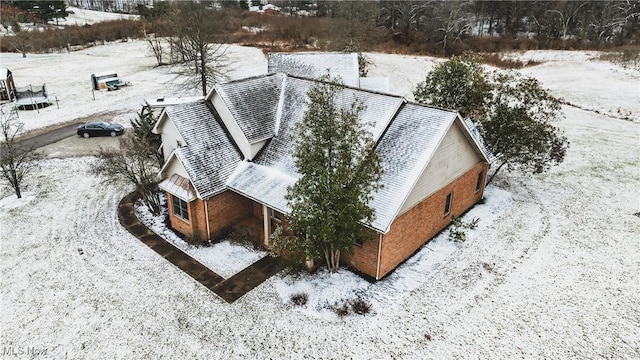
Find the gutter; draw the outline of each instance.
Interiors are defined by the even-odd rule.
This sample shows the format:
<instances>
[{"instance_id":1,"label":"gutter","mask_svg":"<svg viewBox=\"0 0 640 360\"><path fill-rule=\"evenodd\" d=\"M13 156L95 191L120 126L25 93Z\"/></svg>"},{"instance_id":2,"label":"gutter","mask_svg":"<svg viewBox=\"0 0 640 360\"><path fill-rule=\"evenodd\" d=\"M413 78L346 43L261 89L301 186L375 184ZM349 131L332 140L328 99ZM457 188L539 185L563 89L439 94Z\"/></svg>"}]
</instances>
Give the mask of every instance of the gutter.
<instances>
[{"instance_id":1,"label":"gutter","mask_svg":"<svg viewBox=\"0 0 640 360\"><path fill-rule=\"evenodd\" d=\"M381 250L383 235L381 232L379 235L378 257L377 260L376 276L376 280L379 280L380 278L380 272L381 254Z\"/></svg>"},{"instance_id":2,"label":"gutter","mask_svg":"<svg viewBox=\"0 0 640 360\"><path fill-rule=\"evenodd\" d=\"M208 199L206 200L202 200L204 201L205 209L206 224L207 234L207 240L211 240L210 226L209 223L208 204Z\"/></svg>"}]
</instances>

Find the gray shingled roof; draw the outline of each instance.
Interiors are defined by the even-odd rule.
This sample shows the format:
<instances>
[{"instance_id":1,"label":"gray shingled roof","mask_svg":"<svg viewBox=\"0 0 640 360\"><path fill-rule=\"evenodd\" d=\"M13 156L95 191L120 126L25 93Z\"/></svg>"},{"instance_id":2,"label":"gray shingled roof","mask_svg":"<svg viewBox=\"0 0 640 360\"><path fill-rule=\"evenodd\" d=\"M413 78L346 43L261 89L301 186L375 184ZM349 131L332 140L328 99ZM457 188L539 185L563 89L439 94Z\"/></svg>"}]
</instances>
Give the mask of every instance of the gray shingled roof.
<instances>
[{"instance_id":1,"label":"gray shingled roof","mask_svg":"<svg viewBox=\"0 0 640 360\"><path fill-rule=\"evenodd\" d=\"M383 165L389 175L383 177L384 189L374 197L373 207L377 215L372 227L384 232L392 221L404 198L403 189L412 185L407 183L416 180L422 168L418 169L418 173L406 175L409 169L421 156L417 153L415 159L411 159L411 152L419 153L421 149L429 145L427 135L429 126L436 127L435 122L454 118L456 113L415 105L405 106L392 122L398 110L405 101L402 97L370 92L346 87L338 97L339 106L348 107L356 98L366 106L361 118L374 124L371 129L374 138L382 148ZM294 127L303 117L308 107L307 92L316 82L307 79L287 77L283 94L284 98L279 127L278 135L273 138L250 164L245 164L231 176L227 185L236 191L286 213L289 209L284 198L287 188L300 176L295 166L292 150L295 139ZM398 148L399 152L392 152L394 145ZM282 179L292 179L287 182ZM406 129L408 134L402 133ZM414 127L416 132L411 132ZM401 139L406 135L407 139Z\"/></svg>"},{"instance_id":2,"label":"gray shingled roof","mask_svg":"<svg viewBox=\"0 0 640 360\"><path fill-rule=\"evenodd\" d=\"M310 88L316 83L312 80L294 77L287 77L284 88L281 115L279 119L278 135L274 136L271 140L253 160L254 163L270 170L281 172L284 177L299 178L299 174L296 169L292 152L292 147L295 141L294 125L301 121L308 107L308 99L307 94ZM361 117L372 123L371 130L375 139L379 138L404 100L402 97L363 91L351 88L345 88L338 97L339 105L347 108L356 98L366 106ZM252 185L264 180L263 174L253 169L249 172L235 172L229 183L230 188L242 193L250 194ZM271 195L265 195L264 199L256 194L256 199L271 206L283 206L268 202L267 198L272 199L278 197L283 199L286 192L286 186L271 188ZM276 189L282 191L276 195Z\"/></svg>"},{"instance_id":3,"label":"gray shingled roof","mask_svg":"<svg viewBox=\"0 0 640 360\"><path fill-rule=\"evenodd\" d=\"M406 197L421 174L440 141L457 116L457 112L426 107L418 104L409 103L403 106L377 145L376 150L382 161L383 174L381 178L383 188L374 195L370 206L376 210L375 218L372 223L372 227L383 232L387 231L404 202Z\"/></svg>"},{"instance_id":4,"label":"gray shingled roof","mask_svg":"<svg viewBox=\"0 0 640 360\"><path fill-rule=\"evenodd\" d=\"M290 75L316 79L324 75L328 74L332 77L340 77L345 85L355 87L359 87L359 71L358 58L356 53L324 53L268 53L268 73L284 73Z\"/></svg>"},{"instance_id":5,"label":"gray shingled roof","mask_svg":"<svg viewBox=\"0 0 640 360\"><path fill-rule=\"evenodd\" d=\"M252 142L263 140L274 135L276 119L283 80L286 76L283 74L270 74L272 75L260 76L216 85L216 91L221 97L234 118L249 141Z\"/></svg>"},{"instance_id":6,"label":"gray shingled roof","mask_svg":"<svg viewBox=\"0 0 640 360\"><path fill-rule=\"evenodd\" d=\"M312 80L293 77L287 77L283 94L282 108L279 123L278 135L271 140L254 160L255 163L270 167L284 172L290 176L298 176L294 163L292 153L292 146L295 140L293 128L296 123L302 120L308 107L308 99L307 94L311 87L316 83ZM375 140L379 138L404 100L402 97L363 91L352 88L345 88L338 97L339 106L349 107L356 98L364 104L364 110L360 117L372 124L371 131Z\"/></svg>"},{"instance_id":7,"label":"gray shingled roof","mask_svg":"<svg viewBox=\"0 0 640 360\"><path fill-rule=\"evenodd\" d=\"M176 154L182 162L201 197L206 198L228 188L283 212L290 211L285 199L287 187L293 184L300 176L295 166L292 150L295 140L294 125L302 120L308 106L307 92L316 83L312 80L290 76L274 75L236 81L230 86L221 85L229 101L244 103L234 107L236 119L241 126L274 129L271 139L251 162L241 160L241 154L235 147L219 121L203 102L168 107L167 112L188 145L176 150ZM433 108L407 102L401 97L346 87L337 98L341 106L349 106L354 99L360 100L366 106L361 118L373 123L371 130L377 142L376 150L381 158L384 173L381 179L384 188L374 194L371 206L377 211L374 221L369 225L381 232L387 231L412 188L443 137L457 116L457 112ZM272 109L263 118L257 115L260 111L260 96L266 89L278 87L278 79L281 87L276 98L264 98L269 104L278 103L275 113Z\"/></svg>"},{"instance_id":8,"label":"gray shingled roof","mask_svg":"<svg viewBox=\"0 0 640 360\"><path fill-rule=\"evenodd\" d=\"M297 180L298 176L292 177L281 171L262 165L246 161L243 161L238 167L235 172L231 175L227 184L229 188L251 199L267 205L272 208L284 213L290 212L290 209L285 198L287 191L287 187L292 186Z\"/></svg>"},{"instance_id":9,"label":"gray shingled roof","mask_svg":"<svg viewBox=\"0 0 640 360\"><path fill-rule=\"evenodd\" d=\"M199 195L205 199L225 190L227 179L242 160L241 154L225 131L218 116L211 111L204 100L197 102L166 107L166 112L186 143L185 145L176 149L175 154L183 165Z\"/></svg>"}]
</instances>

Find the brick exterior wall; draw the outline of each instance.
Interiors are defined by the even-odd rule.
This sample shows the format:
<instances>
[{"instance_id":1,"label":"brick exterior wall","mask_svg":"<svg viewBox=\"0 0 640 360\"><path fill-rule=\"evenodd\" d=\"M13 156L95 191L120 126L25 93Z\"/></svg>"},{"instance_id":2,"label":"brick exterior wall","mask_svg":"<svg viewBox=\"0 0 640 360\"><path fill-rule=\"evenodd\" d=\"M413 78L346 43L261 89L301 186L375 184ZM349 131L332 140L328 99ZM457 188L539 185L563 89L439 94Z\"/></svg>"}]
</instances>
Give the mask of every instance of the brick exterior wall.
<instances>
[{"instance_id":1,"label":"brick exterior wall","mask_svg":"<svg viewBox=\"0 0 640 360\"><path fill-rule=\"evenodd\" d=\"M374 234L371 240L366 242L361 246L355 246L353 255L343 254L341 261L374 278L380 279L393 270L450 223L451 217L463 214L482 198L484 190L484 181L481 189L476 191L478 176L481 172L486 179L487 164L479 162L471 169L394 220L388 233L383 235L380 256L380 272L378 273L379 234ZM231 226L246 218L253 217L262 220L261 205L232 191L226 191L208 200L209 224L212 238L220 235ZM204 202L198 198L188 204L189 222L174 215L170 194L167 194L170 220L173 228L188 236L207 238L206 218ZM448 193L453 193L450 213L444 216L445 199Z\"/></svg>"},{"instance_id":2,"label":"brick exterior wall","mask_svg":"<svg viewBox=\"0 0 640 360\"><path fill-rule=\"evenodd\" d=\"M233 225L241 220L252 216L253 212L253 201L234 192L230 191L226 191L208 200L208 211L209 215L211 236L214 238L221 235Z\"/></svg>"},{"instance_id":3,"label":"brick exterior wall","mask_svg":"<svg viewBox=\"0 0 640 360\"><path fill-rule=\"evenodd\" d=\"M374 278L376 277L378 258L380 235L381 234L375 233L371 240L364 242L362 246L357 245L353 247L353 255L345 254L341 254L341 263L349 265L361 272L366 274Z\"/></svg>"},{"instance_id":4,"label":"brick exterior wall","mask_svg":"<svg viewBox=\"0 0 640 360\"><path fill-rule=\"evenodd\" d=\"M181 217L174 215L173 206L173 199L171 193L166 193L167 199L167 204L169 211L169 218L171 226L174 229L185 235L185 236L194 237L194 228L198 227L193 225L197 220L193 218L195 211L195 202L201 200L197 199L191 202L187 203L187 207L189 216L189 220L182 219Z\"/></svg>"},{"instance_id":5,"label":"brick exterior wall","mask_svg":"<svg viewBox=\"0 0 640 360\"><path fill-rule=\"evenodd\" d=\"M476 192L476 187L478 176L481 172L486 179L487 163L478 163L468 171L443 188L439 190L394 220L388 233L383 235L379 278L383 277L398 266L449 224L452 216L459 216L468 210L482 198L484 190L484 180L480 190ZM444 212L446 195L450 193L453 194L450 213L445 216ZM375 273L371 274L363 269L362 271L375 277Z\"/></svg>"},{"instance_id":6,"label":"brick exterior wall","mask_svg":"<svg viewBox=\"0 0 640 360\"><path fill-rule=\"evenodd\" d=\"M226 191L207 200L209 223L209 229L212 239L221 235L233 225L243 219L253 215L253 202L250 200L232 191ZM189 222L173 214L173 208L171 202L171 195L167 193L171 226L176 230L187 236L194 237L201 239L207 239L207 220L204 202L200 198L188 203Z\"/></svg>"}]
</instances>

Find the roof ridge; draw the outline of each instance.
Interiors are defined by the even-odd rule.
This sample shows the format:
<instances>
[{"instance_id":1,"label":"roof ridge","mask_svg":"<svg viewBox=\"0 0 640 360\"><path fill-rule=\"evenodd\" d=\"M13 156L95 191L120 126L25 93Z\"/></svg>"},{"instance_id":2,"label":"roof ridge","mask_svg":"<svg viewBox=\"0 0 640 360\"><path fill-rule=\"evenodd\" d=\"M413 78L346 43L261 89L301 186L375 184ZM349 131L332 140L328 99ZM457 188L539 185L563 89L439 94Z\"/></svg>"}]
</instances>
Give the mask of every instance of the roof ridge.
<instances>
[{"instance_id":1,"label":"roof ridge","mask_svg":"<svg viewBox=\"0 0 640 360\"><path fill-rule=\"evenodd\" d=\"M274 76L281 74L286 76L286 74L282 73L266 73L268 74L253 75L255 76L246 77L225 82L222 82L215 85L223 85L236 83L245 81L252 80Z\"/></svg>"},{"instance_id":2,"label":"roof ridge","mask_svg":"<svg viewBox=\"0 0 640 360\"><path fill-rule=\"evenodd\" d=\"M407 100L407 103L412 105L416 105L422 107L433 109L440 110L447 112L458 113L458 111L453 109L449 109L447 108L430 105L424 104L414 101Z\"/></svg>"},{"instance_id":3,"label":"roof ridge","mask_svg":"<svg viewBox=\"0 0 640 360\"><path fill-rule=\"evenodd\" d=\"M283 73L287 77L295 78L297 79L310 81L319 83L332 84L337 84L347 89L349 89L367 93L375 94L392 97L406 99L404 96L396 94L388 93L383 92L369 89L366 89L354 86L347 85L340 83L331 82L297 75L294 75ZM278 74L277 72L273 74Z\"/></svg>"}]
</instances>

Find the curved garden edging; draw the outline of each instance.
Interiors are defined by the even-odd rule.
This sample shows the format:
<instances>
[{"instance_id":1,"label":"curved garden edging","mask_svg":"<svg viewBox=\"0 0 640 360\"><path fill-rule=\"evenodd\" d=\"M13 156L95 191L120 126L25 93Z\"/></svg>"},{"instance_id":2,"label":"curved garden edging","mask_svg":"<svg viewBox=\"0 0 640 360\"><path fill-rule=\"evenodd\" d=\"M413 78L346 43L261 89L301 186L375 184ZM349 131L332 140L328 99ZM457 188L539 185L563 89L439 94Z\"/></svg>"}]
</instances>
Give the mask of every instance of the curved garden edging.
<instances>
[{"instance_id":1,"label":"curved garden edging","mask_svg":"<svg viewBox=\"0 0 640 360\"><path fill-rule=\"evenodd\" d=\"M285 268L286 264L284 260L267 256L259 260L228 279L225 279L185 253L155 233L139 221L134 211L134 203L137 196L133 191L125 196L118 205L118 218L121 225L130 233L163 257L224 300L230 303L234 302L270 277Z\"/></svg>"}]
</instances>

